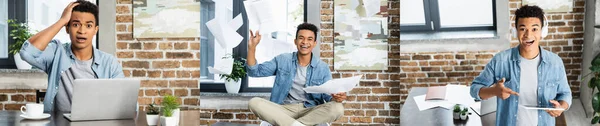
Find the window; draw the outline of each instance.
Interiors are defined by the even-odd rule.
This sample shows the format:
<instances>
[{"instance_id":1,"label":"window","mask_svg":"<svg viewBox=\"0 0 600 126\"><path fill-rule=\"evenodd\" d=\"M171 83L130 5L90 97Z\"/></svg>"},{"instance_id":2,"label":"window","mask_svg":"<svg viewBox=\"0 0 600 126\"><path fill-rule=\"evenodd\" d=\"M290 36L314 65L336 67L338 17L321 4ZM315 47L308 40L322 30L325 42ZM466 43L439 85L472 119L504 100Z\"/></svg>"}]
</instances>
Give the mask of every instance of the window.
<instances>
[{"instance_id":1,"label":"window","mask_svg":"<svg viewBox=\"0 0 600 126\"><path fill-rule=\"evenodd\" d=\"M8 26L7 22L8 18L8 8L7 3L8 5L8 0L0 0L0 59L4 59L8 58Z\"/></svg>"},{"instance_id":2,"label":"window","mask_svg":"<svg viewBox=\"0 0 600 126\"><path fill-rule=\"evenodd\" d=\"M452 31L463 31L486 30L496 30L495 0L421 0L401 0L401 11L400 28L402 32L429 32Z\"/></svg>"},{"instance_id":3,"label":"window","mask_svg":"<svg viewBox=\"0 0 600 126\"><path fill-rule=\"evenodd\" d=\"M13 55L9 55L8 48L13 42L14 44L14 40L10 39L9 35L9 31L11 30L7 23L7 19L14 19L18 21L22 22L26 20L26 14L23 12L26 12L26 1L24 0L0 0L0 68L7 68L11 69L16 68L13 57ZM12 6L7 6L10 5Z\"/></svg>"},{"instance_id":4,"label":"window","mask_svg":"<svg viewBox=\"0 0 600 126\"><path fill-rule=\"evenodd\" d=\"M209 73L207 67L214 66L216 59L224 56L228 53L245 58L247 54L247 46L248 28L254 31L259 27L252 24L247 26L248 22L243 1L232 0L232 11L227 10L228 1L201 0L201 33L201 81L200 88L202 92L224 92L224 80L220 79L218 75ZM305 21L305 0L269 0L273 10L288 10L286 11L272 11L273 17L271 28L275 28L273 32L263 36L261 42L257 47L256 54L256 60L260 63L271 60L276 56L283 53L289 53L297 50L293 42L295 38L296 26ZM244 16L244 25L236 31L245 38L241 42L236 48L229 50L225 50L215 43L215 39L206 26L205 23L215 18L223 18L224 21L229 21L240 13ZM242 86L239 92L269 92L274 83L274 76L258 78L246 77L242 82Z\"/></svg>"}]
</instances>

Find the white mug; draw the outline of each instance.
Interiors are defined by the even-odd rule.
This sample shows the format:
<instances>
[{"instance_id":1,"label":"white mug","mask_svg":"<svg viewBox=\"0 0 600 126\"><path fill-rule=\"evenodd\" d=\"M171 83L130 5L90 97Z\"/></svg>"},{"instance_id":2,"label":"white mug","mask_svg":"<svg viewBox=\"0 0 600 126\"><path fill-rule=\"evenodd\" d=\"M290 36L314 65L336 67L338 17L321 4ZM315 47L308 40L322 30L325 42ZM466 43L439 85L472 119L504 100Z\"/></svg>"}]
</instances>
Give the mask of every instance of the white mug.
<instances>
[{"instance_id":1,"label":"white mug","mask_svg":"<svg viewBox=\"0 0 600 126\"><path fill-rule=\"evenodd\" d=\"M43 113L43 108L44 110L43 104L26 104L26 105L21 107L21 112L24 114L29 117L37 117L42 115ZM24 107L27 111L23 111Z\"/></svg>"}]
</instances>

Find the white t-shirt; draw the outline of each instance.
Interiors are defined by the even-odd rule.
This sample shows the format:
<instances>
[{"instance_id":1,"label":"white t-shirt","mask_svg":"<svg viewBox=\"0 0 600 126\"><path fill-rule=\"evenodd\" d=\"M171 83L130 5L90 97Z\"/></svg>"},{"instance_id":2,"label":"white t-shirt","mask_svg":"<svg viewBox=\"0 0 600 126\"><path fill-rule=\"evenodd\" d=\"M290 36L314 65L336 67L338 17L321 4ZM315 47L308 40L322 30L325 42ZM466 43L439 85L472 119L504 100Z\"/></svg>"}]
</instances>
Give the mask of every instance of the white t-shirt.
<instances>
[{"instance_id":1,"label":"white t-shirt","mask_svg":"<svg viewBox=\"0 0 600 126\"><path fill-rule=\"evenodd\" d=\"M538 80L538 67L540 63L540 58L539 54L535 58L530 60L520 57L520 82L519 98L518 103L519 109L517 113L517 126L536 126L538 123L538 110L529 110L524 108L524 105L533 105L533 106L537 105L537 100L538 94L537 96Z\"/></svg>"}]
</instances>

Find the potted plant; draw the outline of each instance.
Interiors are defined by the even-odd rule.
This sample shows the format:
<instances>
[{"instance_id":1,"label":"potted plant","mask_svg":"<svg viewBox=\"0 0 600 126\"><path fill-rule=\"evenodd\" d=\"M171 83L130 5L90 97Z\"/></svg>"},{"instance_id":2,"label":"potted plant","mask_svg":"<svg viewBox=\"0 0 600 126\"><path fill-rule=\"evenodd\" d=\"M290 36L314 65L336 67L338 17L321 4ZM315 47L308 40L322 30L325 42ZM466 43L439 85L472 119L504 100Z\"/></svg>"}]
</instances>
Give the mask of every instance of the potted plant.
<instances>
[{"instance_id":1,"label":"potted plant","mask_svg":"<svg viewBox=\"0 0 600 126\"><path fill-rule=\"evenodd\" d=\"M160 108L156 107L155 103L151 103L153 104L149 104L148 112L146 114L146 118L148 125L157 125L157 124L159 117L159 109Z\"/></svg>"},{"instance_id":2,"label":"potted plant","mask_svg":"<svg viewBox=\"0 0 600 126\"><path fill-rule=\"evenodd\" d=\"M9 46L9 54L13 55L15 63L18 69L31 69L32 67L31 65L21 59L19 52L24 42L30 38L33 34L29 32L29 26L25 23L19 23L14 20L11 19L7 20L8 25L13 29L10 32L9 36L16 42Z\"/></svg>"},{"instance_id":3,"label":"potted plant","mask_svg":"<svg viewBox=\"0 0 600 126\"><path fill-rule=\"evenodd\" d=\"M243 79L246 75L245 66L246 59L242 58L234 58L234 61L232 71L230 74L220 74L220 78L226 80L225 85L226 89L228 93L234 93L234 94L238 93L241 86L242 77ZM226 58L228 57L223 57Z\"/></svg>"},{"instance_id":4,"label":"potted plant","mask_svg":"<svg viewBox=\"0 0 600 126\"><path fill-rule=\"evenodd\" d=\"M463 120L467 120L468 119L468 115L472 115L470 114L472 113L468 112L468 107L464 107L462 111L460 111L460 119Z\"/></svg>"},{"instance_id":5,"label":"potted plant","mask_svg":"<svg viewBox=\"0 0 600 126\"><path fill-rule=\"evenodd\" d=\"M179 121L179 102L178 104L177 99L175 96L167 95L163 98L163 101L161 102L162 108L163 113L160 119L161 119L161 126L174 126L178 125Z\"/></svg>"},{"instance_id":6,"label":"potted plant","mask_svg":"<svg viewBox=\"0 0 600 126\"><path fill-rule=\"evenodd\" d=\"M596 89L600 90L600 54L599 54L595 56L591 63L592 66L589 68L592 72L585 75L583 78L587 78L588 76L592 75L591 78L588 83L588 87L592 89L592 94L593 92L592 99L592 107L594 111L592 121L591 119L591 124L595 124L599 122L600 118L600 92L594 93Z\"/></svg>"},{"instance_id":7,"label":"potted plant","mask_svg":"<svg viewBox=\"0 0 600 126\"><path fill-rule=\"evenodd\" d=\"M457 104L454 106L453 113L453 119L459 119L460 111L461 113L461 108L459 104Z\"/></svg>"}]
</instances>

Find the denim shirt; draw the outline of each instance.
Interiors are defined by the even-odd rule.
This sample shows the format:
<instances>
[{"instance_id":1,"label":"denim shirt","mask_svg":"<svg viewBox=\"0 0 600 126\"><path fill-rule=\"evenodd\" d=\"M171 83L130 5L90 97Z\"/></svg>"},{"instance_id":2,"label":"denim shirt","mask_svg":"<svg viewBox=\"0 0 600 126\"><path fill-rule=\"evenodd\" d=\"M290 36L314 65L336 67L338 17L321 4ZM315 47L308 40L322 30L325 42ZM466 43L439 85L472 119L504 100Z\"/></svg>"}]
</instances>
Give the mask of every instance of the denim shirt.
<instances>
[{"instance_id":1,"label":"denim shirt","mask_svg":"<svg viewBox=\"0 0 600 126\"><path fill-rule=\"evenodd\" d=\"M270 101L279 104L283 104L284 100L288 95L293 83L293 79L296 75L296 69L298 66L298 60L297 51L292 53L287 53L281 54L277 56L273 59L269 61L259 64L252 66L247 66L247 72L248 76L253 77L264 77L276 75L275 80L271 93ZM322 85L325 82L332 79L331 73L328 64L320 60L318 56L312 55L310 64L307 68L306 83L305 87ZM306 97L309 101L304 102L304 106L308 108L325 103L330 101L332 97L328 94L320 93L305 93Z\"/></svg>"},{"instance_id":2,"label":"denim shirt","mask_svg":"<svg viewBox=\"0 0 600 126\"><path fill-rule=\"evenodd\" d=\"M71 67L72 63L76 62L76 57L72 52L70 43L62 44L57 40L52 40L43 51L35 47L28 41L24 42L20 51L21 58L33 66L42 70L48 75L48 85L43 103L44 105L44 112L47 113L52 111L56 95L58 90L61 73ZM115 57L111 55L94 48L93 51L93 59L92 70L94 71L98 78L102 79L111 78L124 78L122 67Z\"/></svg>"},{"instance_id":3,"label":"denim shirt","mask_svg":"<svg viewBox=\"0 0 600 126\"><path fill-rule=\"evenodd\" d=\"M538 67L538 76L537 105L542 106L554 106L548 100L565 101L570 107L572 100L571 92L566 75L562 59L556 54L540 48L540 55L541 61ZM505 86L518 93L520 85L520 68L519 64L520 60L519 47L515 47L496 54L477 78L474 79L470 89L471 96L477 100L482 100L479 96L480 89L484 87L489 87L505 77ZM526 120L518 120L517 117L519 96L511 95L505 100L497 97L496 126L512 126L516 125L516 121L528 121ZM551 116L543 110L538 110L538 125L541 126L555 125L555 118Z\"/></svg>"}]
</instances>

